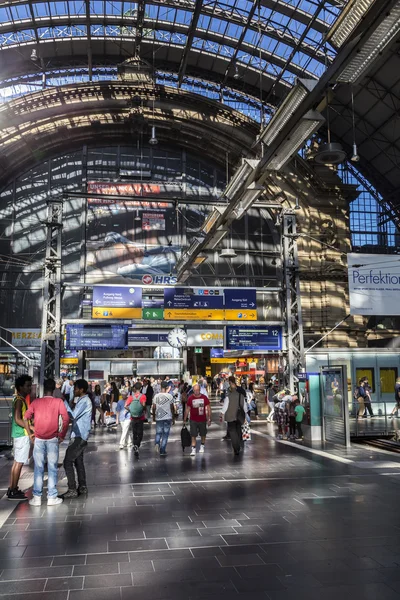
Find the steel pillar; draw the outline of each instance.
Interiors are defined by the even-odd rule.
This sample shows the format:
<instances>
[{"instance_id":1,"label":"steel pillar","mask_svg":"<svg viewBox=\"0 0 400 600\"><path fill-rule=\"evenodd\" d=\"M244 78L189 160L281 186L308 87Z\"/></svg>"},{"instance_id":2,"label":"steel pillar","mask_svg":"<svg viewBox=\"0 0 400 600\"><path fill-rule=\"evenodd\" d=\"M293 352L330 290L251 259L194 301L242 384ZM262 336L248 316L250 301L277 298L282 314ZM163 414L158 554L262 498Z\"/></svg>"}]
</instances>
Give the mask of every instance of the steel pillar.
<instances>
[{"instance_id":1,"label":"steel pillar","mask_svg":"<svg viewBox=\"0 0 400 600\"><path fill-rule=\"evenodd\" d=\"M40 381L41 393L43 384L46 378L58 376L60 371L61 327L61 273L62 251L62 219L63 205L60 199L48 199L47 204L47 218L46 223L47 233L44 272L42 325L41 332L41 358Z\"/></svg>"},{"instance_id":2,"label":"steel pillar","mask_svg":"<svg viewBox=\"0 0 400 600\"><path fill-rule=\"evenodd\" d=\"M299 274L297 244L297 234L295 213L288 212L283 214L283 309L286 325L287 361L285 366L284 375L285 384L293 391L298 379L297 375L300 369L304 364L304 345Z\"/></svg>"}]
</instances>

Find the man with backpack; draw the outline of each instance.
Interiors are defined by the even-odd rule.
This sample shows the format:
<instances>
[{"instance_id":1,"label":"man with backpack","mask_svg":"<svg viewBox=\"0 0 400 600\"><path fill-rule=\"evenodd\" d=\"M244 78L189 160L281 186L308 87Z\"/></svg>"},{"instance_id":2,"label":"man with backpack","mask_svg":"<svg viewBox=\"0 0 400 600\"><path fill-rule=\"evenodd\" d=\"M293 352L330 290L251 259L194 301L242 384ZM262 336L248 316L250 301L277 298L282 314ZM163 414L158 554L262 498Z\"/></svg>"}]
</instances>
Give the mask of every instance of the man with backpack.
<instances>
[{"instance_id":1,"label":"man with backpack","mask_svg":"<svg viewBox=\"0 0 400 600\"><path fill-rule=\"evenodd\" d=\"M134 449L134 454L136 458L139 458L139 450L143 436L143 429L146 416L145 409L146 411L146 396L141 393L142 385L140 382L135 383L132 396L125 405L125 408L129 408L131 418Z\"/></svg>"}]
</instances>

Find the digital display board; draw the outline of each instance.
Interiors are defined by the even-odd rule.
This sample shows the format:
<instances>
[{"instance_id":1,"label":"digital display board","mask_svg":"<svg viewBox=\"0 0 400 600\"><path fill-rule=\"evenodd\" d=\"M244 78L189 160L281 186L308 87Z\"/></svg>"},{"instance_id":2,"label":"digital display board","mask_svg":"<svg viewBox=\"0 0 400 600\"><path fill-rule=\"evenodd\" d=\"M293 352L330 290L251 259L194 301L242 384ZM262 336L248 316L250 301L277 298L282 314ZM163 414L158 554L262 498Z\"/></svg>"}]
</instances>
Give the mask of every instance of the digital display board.
<instances>
[{"instance_id":1,"label":"digital display board","mask_svg":"<svg viewBox=\"0 0 400 600\"><path fill-rule=\"evenodd\" d=\"M278 351L282 350L282 327L278 326L227 326L225 334L225 350L244 350L261 352L266 351Z\"/></svg>"},{"instance_id":2,"label":"digital display board","mask_svg":"<svg viewBox=\"0 0 400 600\"><path fill-rule=\"evenodd\" d=\"M128 326L122 325L99 326L85 325L66 325L66 350L101 350L124 349L128 349Z\"/></svg>"},{"instance_id":3,"label":"digital display board","mask_svg":"<svg viewBox=\"0 0 400 600\"><path fill-rule=\"evenodd\" d=\"M211 348L210 353L210 358L223 358L224 356L224 352L223 348Z\"/></svg>"}]
</instances>

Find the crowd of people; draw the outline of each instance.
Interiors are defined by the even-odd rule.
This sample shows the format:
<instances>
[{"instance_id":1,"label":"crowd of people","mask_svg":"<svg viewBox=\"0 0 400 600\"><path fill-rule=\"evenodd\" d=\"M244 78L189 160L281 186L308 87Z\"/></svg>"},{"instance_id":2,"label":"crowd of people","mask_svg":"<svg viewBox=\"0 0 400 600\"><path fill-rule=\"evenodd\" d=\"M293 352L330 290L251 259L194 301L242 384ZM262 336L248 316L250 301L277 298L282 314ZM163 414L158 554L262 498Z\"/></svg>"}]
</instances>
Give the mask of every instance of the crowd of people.
<instances>
[{"instance_id":1,"label":"crowd of people","mask_svg":"<svg viewBox=\"0 0 400 600\"><path fill-rule=\"evenodd\" d=\"M259 418L253 382L239 381L233 375L219 380L218 376L211 381L201 378L193 384L189 381L175 381L170 378L126 378L104 384L103 389L99 382L89 382L83 379L74 380L70 377L57 380L49 379L44 381L44 396L28 403L32 385L32 378L25 374L16 379L12 411L12 434L14 450L14 459L7 496L11 500L28 500L27 496L18 486L22 468L28 461L33 442L34 478L33 495L29 502L32 506L40 506L42 502L44 471L47 462L48 476L47 505L52 505L87 494L87 487L84 455L92 428L101 426L106 427L120 428L119 449L133 448L134 457L138 460L146 425L155 424L154 439L155 452L161 457L167 457L167 446L171 427L178 419L183 421L182 436L186 429L192 457L205 452L207 432L212 420L212 410L209 395L213 390L220 402L220 420L226 422L226 434L224 439L231 439L233 453L238 456L249 438L249 425L253 412L255 420ZM266 401L272 406L267 420L276 420L278 427L278 436L294 438L297 427L298 438L302 438L301 424L305 410L295 396L272 387L267 389ZM68 485L67 491L59 497L57 490L57 481L59 446L67 435L70 424L71 432L63 463ZM152 440L152 432L147 437ZM186 423L190 426L187 432Z\"/></svg>"}]
</instances>

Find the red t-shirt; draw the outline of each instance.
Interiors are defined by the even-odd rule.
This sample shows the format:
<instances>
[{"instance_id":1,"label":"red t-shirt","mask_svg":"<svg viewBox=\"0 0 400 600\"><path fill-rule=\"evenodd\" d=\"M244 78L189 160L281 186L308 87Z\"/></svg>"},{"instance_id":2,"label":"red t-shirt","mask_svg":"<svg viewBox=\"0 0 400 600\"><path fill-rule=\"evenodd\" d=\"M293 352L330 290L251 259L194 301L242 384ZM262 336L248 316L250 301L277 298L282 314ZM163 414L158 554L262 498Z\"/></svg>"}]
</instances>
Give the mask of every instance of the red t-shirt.
<instances>
[{"instance_id":1,"label":"red t-shirt","mask_svg":"<svg viewBox=\"0 0 400 600\"><path fill-rule=\"evenodd\" d=\"M52 439L56 437L64 439L69 426L69 417L64 402L60 399L49 396L36 399L31 403L30 408L24 413L24 419L29 420L34 418L34 432L36 437L43 440ZM59 416L62 416L62 429L59 433Z\"/></svg>"},{"instance_id":2,"label":"red t-shirt","mask_svg":"<svg viewBox=\"0 0 400 600\"><path fill-rule=\"evenodd\" d=\"M144 394L138 393L140 394L134 394L130 396L129 396L128 400L125 404L125 408L128 408L129 406L132 402L134 398L138 398L141 404L145 407L146 405L146 397ZM138 418L135 418L131 417L132 420L146 420L146 410L144 410L142 416Z\"/></svg>"},{"instance_id":3,"label":"red t-shirt","mask_svg":"<svg viewBox=\"0 0 400 600\"><path fill-rule=\"evenodd\" d=\"M204 422L207 420L206 411L206 406L211 405L208 397L201 393L199 396L192 395L188 398L187 405L190 409L190 420L197 422Z\"/></svg>"}]
</instances>

